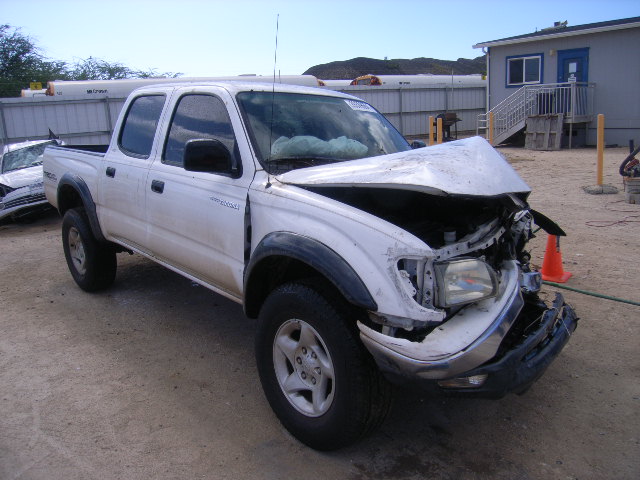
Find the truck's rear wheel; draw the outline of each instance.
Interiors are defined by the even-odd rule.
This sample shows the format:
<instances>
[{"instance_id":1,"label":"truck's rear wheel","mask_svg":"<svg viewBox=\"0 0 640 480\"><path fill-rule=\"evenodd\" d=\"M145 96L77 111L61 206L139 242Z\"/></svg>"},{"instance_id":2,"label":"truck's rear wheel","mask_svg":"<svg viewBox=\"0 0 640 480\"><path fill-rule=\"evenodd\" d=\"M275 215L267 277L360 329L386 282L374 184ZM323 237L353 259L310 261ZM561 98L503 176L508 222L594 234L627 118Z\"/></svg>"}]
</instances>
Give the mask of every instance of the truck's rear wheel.
<instances>
[{"instance_id":1,"label":"truck's rear wheel","mask_svg":"<svg viewBox=\"0 0 640 480\"><path fill-rule=\"evenodd\" d=\"M62 226L62 239L65 256L70 272L78 286L84 290L90 292L106 288L112 284L115 278L117 265L115 249L111 246L102 244L96 240L91 231L88 219L83 208L75 208L67 211L63 217Z\"/></svg>"},{"instance_id":2,"label":"truck's rear wheel","mask_svg":"<svg viewBox=\"0 0 640 480\"><path fill-rule=\"evenodd\" d=\"M272 292L261 309L256 340L256 359L263 388L272 408L285 427L302 442L313 448L321 450L333 450L354 442L379 425L384 419L390 406L391 388L382 376L359 340L357 330L350 327L346 308L338 301L331 301L328 294L313 286L293 283L281 286Z\"/></svg>"}]
</instances>

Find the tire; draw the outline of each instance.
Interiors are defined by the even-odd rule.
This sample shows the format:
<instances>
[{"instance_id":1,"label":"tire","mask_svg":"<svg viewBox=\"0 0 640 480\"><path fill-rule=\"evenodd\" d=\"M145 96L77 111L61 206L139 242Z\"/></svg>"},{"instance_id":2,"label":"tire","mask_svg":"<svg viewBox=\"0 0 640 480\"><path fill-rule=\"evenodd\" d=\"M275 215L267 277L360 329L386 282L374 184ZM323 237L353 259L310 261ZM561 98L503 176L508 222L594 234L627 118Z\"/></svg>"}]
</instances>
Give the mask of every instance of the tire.
<instances>
[{"instance_id":1,"label":"tire","mask_svg":"<svg viewBox=\"0 0 640 480\"><path fill-rule=\"evenodd\" d=\"M84 209L80 208L67 210L63 218L62 225L62 240L64 252L68 267L74 280L83 291L92 292L107 288L112 284L115 278L117 263L115 249L110 245L98 242L92 232Z\"/></svg>"},{"instance_id":2,"label":"tire","mask_svg":"<svg viewBox=\"0 0 640 480\"><path fill-rule=\"evenodd\" d=\"M349 319L348 310L340 301L331 300L334 296L318 287L297 283L281 285L269 295L260 312L255 346L258 371L265 394L272 408L285 428L303 443L317 450L334 450L355 442L381 424L389 411L391 400L391 387L382 376L373 360L360 341L353 317Z\"/></svg>"}]
</instances>

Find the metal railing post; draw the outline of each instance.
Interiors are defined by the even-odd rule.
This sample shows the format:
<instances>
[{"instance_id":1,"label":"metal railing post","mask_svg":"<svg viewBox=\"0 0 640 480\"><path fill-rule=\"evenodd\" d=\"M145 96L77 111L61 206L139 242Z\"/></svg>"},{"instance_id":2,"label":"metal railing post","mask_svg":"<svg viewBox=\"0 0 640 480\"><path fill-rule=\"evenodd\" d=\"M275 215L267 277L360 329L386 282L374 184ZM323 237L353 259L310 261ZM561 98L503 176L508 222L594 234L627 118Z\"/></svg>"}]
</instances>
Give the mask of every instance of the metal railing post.
<instances>
[{"instance_id":1,"label":"metal railing post","mask_svg":"<svg viewBox=\"0 0 640 480\"><path fill-rule=\"evenodd\" d=\"M489 116L488 135L488 140L491 146L492 145L494 144L494 114L493 112L489 112Z\"/></svg>"},{"instance_id":2,"label":"metal railing post","mask_svg":"<svg viewBox=\"0 0 640 480\"><path fill-rule=\"evenodd\" d=\"M571 83L570 96L571 94L571 117L572 121L573 121L575 117L576 101L576 83L574 82L575 83Z\"/></svg>"},{"instance_id":3,"label":"metal railing post","mask_svg":"<svg viewBox=\"0 0 640 480\"><path fill-rule=\"evenodd\" d=\"M576 97L576 86L575 82L571 84L570 94L571 96L571 106L569 126L569 135L568 148L572 150L573 123L575 119Z\"/></svg>"},{"instance_id":4,"label":"metal railing post","mask_svg":"<svg viewBox=\"0 0 640 480\"><path fill-rule=\"evenodd\" d=\"M403 113L403 93L402 86L400 86L398 92L399 90L399 116L400 132L403 136L405 134L404 130Z\"/></svg>"}]
</instances>

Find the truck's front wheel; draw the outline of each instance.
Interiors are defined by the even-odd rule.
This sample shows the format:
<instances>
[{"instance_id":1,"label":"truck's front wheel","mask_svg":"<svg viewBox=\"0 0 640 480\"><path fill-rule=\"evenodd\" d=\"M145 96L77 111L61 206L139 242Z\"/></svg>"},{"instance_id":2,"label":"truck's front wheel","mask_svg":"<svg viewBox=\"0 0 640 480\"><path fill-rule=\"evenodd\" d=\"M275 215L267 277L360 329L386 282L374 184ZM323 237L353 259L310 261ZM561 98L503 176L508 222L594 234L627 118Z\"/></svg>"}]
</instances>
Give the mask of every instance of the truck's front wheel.
<instances>
[{"instance_id":1,"label":"truck's front wheel","mask_svg":"<svg viewBox=\"0 0 640 480\"><path fill-rule=\"evenodd\" d=\"M115 249L108 245L104 245L97 241L92 232L84 209L80 208L67 210L63 218L62 225L62 239L65 256L70 272L75 281L84 291L91 292L106 288L112 284L115 278L117 265Z\"/></svg>"},{"instance_id":2,"label":"truck's front wheel","mask_svg":"<svg viewBox=\"0 0 640 480\"><path fill-rule=\"evenodd\" d=\"M291 283L279 287L270 294L261 310L256 341L256 354L259 373L265 393L273 410L286 428L303 443L320 450L333 450L354 442L380 424L388 412L392 389L384 379L359 340L357 330L348 324L348 310L337 300L330 300L331 295L313 286Z\"/></svg>"}]
</instances>

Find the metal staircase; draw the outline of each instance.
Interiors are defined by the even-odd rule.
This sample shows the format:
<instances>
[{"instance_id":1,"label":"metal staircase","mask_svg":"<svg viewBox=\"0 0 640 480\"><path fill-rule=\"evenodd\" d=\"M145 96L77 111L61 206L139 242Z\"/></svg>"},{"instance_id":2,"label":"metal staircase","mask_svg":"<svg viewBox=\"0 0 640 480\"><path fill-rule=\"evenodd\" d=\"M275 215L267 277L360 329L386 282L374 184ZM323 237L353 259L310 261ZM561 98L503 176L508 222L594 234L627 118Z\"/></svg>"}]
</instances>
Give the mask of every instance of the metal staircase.
<instances>
[{"instance_id":1,"label":"metal staircase","mask_svg":"<svg viewBox=\"0 0 640 480\"><path fill-rule=\"evenodd\" d=\"M490 131L490 118L493 117L493 144L498 145L524 128L528 117L535 115L552 115L563 114L565 123L577 123L588 122L592 121L593 91L596 84L590 83L569 82L565 83L526 85L520 88L485 114L479 114L477 124L477 134L484 130L487 138L491 138Z\"/></svg>"}]
</instances>

